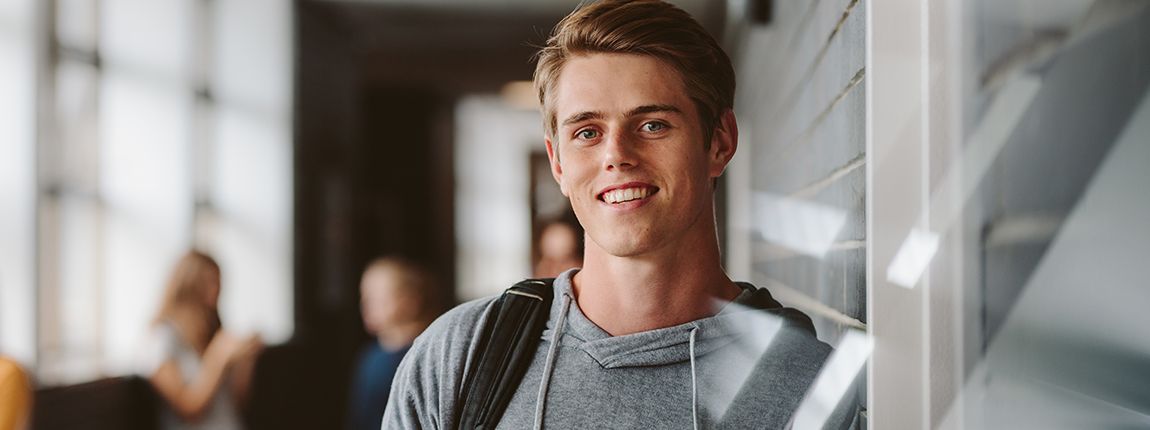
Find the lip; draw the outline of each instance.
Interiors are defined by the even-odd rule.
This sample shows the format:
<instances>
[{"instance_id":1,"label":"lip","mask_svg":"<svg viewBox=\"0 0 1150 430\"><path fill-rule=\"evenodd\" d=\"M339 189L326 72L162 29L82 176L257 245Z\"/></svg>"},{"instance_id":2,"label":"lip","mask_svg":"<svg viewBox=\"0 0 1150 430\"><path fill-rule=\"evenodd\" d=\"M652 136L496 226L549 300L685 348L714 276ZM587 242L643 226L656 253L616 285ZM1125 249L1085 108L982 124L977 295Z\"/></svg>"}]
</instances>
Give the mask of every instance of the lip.
<instances>
[{"instance_id":1,"label":"lip","mask_svg":"<svg viewBox=\"0 0 1150 430\"><path fill-rule=\"evenodd\" d=\"M649 197L657 193L660 189L654 185L644 182L633 181L609 186L600 190L596 195L596 199L601 203L611 206L636 206L641 205L646 202ZM603 195L608 192L618 189L625 189L628 188L646 188L651 191L647 198L621 203L611 204L603 200Z\"/></svg>"}]
</instances>

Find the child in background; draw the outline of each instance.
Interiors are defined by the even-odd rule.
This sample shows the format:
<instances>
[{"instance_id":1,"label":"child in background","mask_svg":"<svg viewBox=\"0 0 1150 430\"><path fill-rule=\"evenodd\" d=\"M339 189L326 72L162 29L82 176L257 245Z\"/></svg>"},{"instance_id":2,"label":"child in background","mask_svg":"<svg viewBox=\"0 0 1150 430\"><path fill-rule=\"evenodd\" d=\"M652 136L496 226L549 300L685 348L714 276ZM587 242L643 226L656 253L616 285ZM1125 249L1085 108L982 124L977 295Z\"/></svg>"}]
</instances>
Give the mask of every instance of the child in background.
<instances>
[{"instance_id":1,"label":"child in background","mask_svg":"<svg viewBox=\"0 0 1150 430\"><path fill-rule=\"evenodd\" d=\"M364 272L361 282L361 312L365 330L375 338L362 349L358 357L352 384L348 422L348 429L380 429L382 416L386 406L395 370L415 339L439 315L438 290L429 273L413 263L395 258L381 258L370 263Z\"/></svg>"}]
</instances>

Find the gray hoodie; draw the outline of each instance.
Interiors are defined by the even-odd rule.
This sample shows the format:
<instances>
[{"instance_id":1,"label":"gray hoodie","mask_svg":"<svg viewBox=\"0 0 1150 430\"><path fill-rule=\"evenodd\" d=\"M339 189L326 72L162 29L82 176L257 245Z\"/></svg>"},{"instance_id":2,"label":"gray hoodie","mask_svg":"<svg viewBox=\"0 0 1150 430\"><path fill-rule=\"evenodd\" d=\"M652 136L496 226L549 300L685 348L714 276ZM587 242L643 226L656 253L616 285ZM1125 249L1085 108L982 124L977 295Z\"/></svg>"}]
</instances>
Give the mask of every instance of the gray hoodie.
<instances>
[{"instance_id":1,"label":"gray hoodie","mask_svg":"<svg viewBox=\"0 0 1150 430\"><path fill-rule=\"evenodd\" d=\"M766 290L740 283L744 291L731 303L715 303L721 310L716 315L680 325L620 336L611 336L588 319L575 303L571 285L574 269L557 277L551 315L533 360L497 429L640 428L680 429L703 428L784 428L832 349L816 339L809 318L797 310L781 307ZM416 341L398 369L383 420L383 429L455 429L458 425L457 397L465 375L474 364L468 360L476 346L476 333L496 297L490 297L462 304L439 318Z\"/></svg>"}]
</instances>

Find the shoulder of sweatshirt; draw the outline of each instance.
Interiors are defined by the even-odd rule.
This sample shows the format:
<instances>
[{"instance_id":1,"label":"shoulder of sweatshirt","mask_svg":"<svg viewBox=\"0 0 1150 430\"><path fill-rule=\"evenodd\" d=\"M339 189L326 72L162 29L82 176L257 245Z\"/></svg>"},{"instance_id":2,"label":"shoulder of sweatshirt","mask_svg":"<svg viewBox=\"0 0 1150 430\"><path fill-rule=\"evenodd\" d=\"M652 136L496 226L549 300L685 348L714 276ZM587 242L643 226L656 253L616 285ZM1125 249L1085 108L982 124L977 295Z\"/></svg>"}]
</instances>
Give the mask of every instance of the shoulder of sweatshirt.
<instances>
[{"instance_id":1,"label":"shoulder of sweatshirt","mask_svg":"<svg viewBox=\"0 0 1150 430\"><path fill-rule=\"evenodd\" d=\"M475 335L484 322L489 312L499 295L495 295L466 302L453 308L436 319L413 343L412 350L408 353L434 353L433 357L438 357L444 354L465 354L472 349L472 345L476 339Z\"/></svg>"},{"instance_id":2,"label":"shoulder of sweatshirt","mask_svg":"<svg viewBox=\"0 0 1150 430\"><path fill-rule=\"evenodd\" d=\"M469 364L470 352L477 340L475 334L497 296L475 300L459 305L438 318L415 340L399 366L392 386L383 420L383 428L455 428L455 409L456 397Z\"/></svg>"}]
</instances>

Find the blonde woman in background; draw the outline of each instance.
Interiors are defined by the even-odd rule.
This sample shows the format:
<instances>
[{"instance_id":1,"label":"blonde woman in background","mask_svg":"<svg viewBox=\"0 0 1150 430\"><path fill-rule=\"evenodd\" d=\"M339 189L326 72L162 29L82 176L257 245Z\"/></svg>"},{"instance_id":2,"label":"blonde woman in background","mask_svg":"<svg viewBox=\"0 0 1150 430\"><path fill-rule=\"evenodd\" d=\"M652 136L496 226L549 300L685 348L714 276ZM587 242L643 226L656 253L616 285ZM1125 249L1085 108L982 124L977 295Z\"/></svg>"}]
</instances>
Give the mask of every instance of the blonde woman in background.
<instances>
[{"instance_id":1,"label":"blonde woman in background","mask_svg":"<svg viewBox=\"0 0 1150 430\"><path fill-rule=\"evenodd\" d=\"M221 278L219 266L209 255L192 250L177 262L163 296L160 308L153 322L149 338L145 373L166 405L163 420L165 428L188 429L237 429L243 427L239 410L247 395L256 358L262 349L262 343L258 336L239 337L222 329L218 312Z\"/></svg>"}]
</instances>

